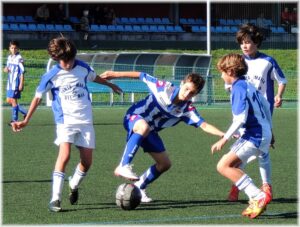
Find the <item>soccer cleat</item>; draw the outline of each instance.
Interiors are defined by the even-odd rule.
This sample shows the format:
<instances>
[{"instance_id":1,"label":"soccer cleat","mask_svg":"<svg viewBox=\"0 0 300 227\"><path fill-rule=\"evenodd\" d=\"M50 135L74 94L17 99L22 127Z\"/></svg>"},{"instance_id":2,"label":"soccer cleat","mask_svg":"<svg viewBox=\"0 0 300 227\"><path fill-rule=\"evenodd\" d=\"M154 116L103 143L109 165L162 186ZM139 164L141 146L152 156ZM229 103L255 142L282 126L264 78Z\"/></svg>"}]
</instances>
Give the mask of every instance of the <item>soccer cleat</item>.
<instances>
[{"instance_id":1,"label":"soccer cleat","mask_svg":"<svg viewBox=\"0 0 300 227\"><path fill-rule=\"evenodd\" d=\"M228 201L233 202L238 201L239 194L239 190L238 187L233 184L231 187L228 197Z\"/></svg>"},{"instance_id":2,"label":"soccer cleat","mask_svg":"<svg viewBox=\"0 0 300 227\"><path fill-rule=\"evenodd\" d=\"M79 197L78 188L74 189L71 188L69 184L69 200L71 204L72 205L77 204L78 198ZM69 178L69 183L72 178L71 175Z\"/></svg>"},{"instance_id":3,"label":"soccer cleat","mask_svg":"<svg viewBox=\"0 0 300 227\"><path fill-rule=\"evenodd\" d=\"M136 173L135 174L132 170L132 165L128 165L130 164L122 166L120 165L115 169L114 174L116 176L120 176L124 178L132 181L136 181L140 179L139 178Z\"/></svg>"},{"instance_id":4,"label":"soccer cleat","mask_svg":"<svg viewBox=\"0 0 300 227\"><path fill-rule=\"evenodd\" d=\"M257 217L263 213L266 209L267 205L271 200L269 195L267 193L263 192L264 194L261 198L257 199L253 199L249 201L249 205L242 213L243 216L246 216L252 219L256 218Z\"/></svg>"},{"instance_id":5,"label":"soccer cleat","mask_svg":"<svg viewBox=\"0 0 300 227\"><path fill-rule=\"evenodd\" d=\"M62 209L60 203L60 201L59 200L55 200L55 201L50 202L48 206L49 211L54 212L60 212Z\"/></svg>"},{"instance_id":6,"label":"soccer cleat","mask_svg":"<svg viewBox=\"0 0 300 227\"><path fill-rule=\"evenodd\" d=\"M153 199L147 196L146 191L145 189L140 189L141 195L142 195L141 202L146 203L152 202L153 200Z\"/></svg>"},{"instance_id":7,"label":"soccer cleat","mask_svg":"<svg viewBox=\"0 0 300 227\"><path fill-rule=\"evenodd\" d=\"M272 192L272 186L270 184L266 183L265 183L261 186L261 190L268 194L270 196L267 198L271 200L269 201L267 201L267 203L271 203L269 202L271 201L273 197Z\"/></svg>"}]
</instances>

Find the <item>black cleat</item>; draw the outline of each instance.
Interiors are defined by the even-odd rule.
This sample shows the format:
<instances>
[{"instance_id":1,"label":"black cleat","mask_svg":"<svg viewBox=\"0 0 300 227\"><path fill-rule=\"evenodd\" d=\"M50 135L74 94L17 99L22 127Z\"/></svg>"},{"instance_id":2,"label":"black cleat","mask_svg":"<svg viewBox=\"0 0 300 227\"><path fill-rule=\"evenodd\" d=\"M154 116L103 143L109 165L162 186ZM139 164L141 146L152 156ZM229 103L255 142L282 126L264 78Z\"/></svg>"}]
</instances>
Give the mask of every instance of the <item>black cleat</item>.
<instances>
[{"instance_id":1,"label":"black cleat","mask_svg":"<svg viewBox=\"0 0 300 227\"><path fill-rule=\"evenodd\" d=\"M54 212L60 212L62 209L60 205L60 201L59 200L55 200L55 201L50 202L48 206L49 211Z\"/></svg>"},{"instance_id":2,"label":"black cleat","mask_svg":"<svg viewBox=\"0 0 300 227\"><path fill-rule=\"evenodd\" d=\"M78 188L76 189L71 189L69 186L69 200L71 204L72 205L77 204L78 199L79 195L78 192Z\"/></svg>"}]
</instances>

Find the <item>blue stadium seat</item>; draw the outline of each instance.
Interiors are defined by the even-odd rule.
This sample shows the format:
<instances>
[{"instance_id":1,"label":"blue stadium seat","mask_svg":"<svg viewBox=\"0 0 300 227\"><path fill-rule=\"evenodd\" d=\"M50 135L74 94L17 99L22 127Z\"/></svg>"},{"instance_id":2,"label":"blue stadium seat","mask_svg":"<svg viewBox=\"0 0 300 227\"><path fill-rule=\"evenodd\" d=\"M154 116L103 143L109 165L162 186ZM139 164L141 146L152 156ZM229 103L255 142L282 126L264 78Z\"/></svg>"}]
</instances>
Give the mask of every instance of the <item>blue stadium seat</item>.
<instances>
[{"instance_id":1,"label":"blue stadium seat","mask_svg":"<svg viewBox=\"0 0 300 227\"><path fill-rule=\"evenodd\" d=\"M28 23L28 30L31 31L37 31L37 27L36 24L34 24L30 23L29 25Z\"/></svg>"},{"instance_id":2,"label":"blue stadium seat","mask_svg":"<svg viewBox=\"0 0 300 227\"><path fill-rule=\"evenodd\" d=\"M15 16L7 16L6 19L8 23L15 23Z\"/></svg>"},{"instance_id":3,"label":"blue stadium seat","mask_svg":"<svg viewBox=\"0 0 300 227\"><path fill-rule=\"evenodd\" d=\"M166 31L169 32L175 32L174 27L175 26L167 25L166 27Z\"/></svg>"},{"instance_id":4,"label":"blue stadium seat","mask_svg":"<svg viewBox=\"0 0 300 227\"><path fill-rule=\"evenodd\" d=\"M140 25L133 25L133 31L136 32L142 32L141 27Z\"/></svg>"},{"instance_id":5,"label":"blue stadium seat","mask_svg":"<svg viewBox=\"0 0 300 227\"><path fill-rule=\"evenodd\" d=\"M37 30L40 31L46 31L46 29L45 24L37 24Z\"/></svg>"},{"instance_id":6,"label":"blue stadium seat","mask_svg":"<svg viewBox=\"0 0 300 227\"><path fill-rule=\"evenodd\" d=\"M24 17L22 16L15 16L15 22L20 23L26 23Z\"/></svg>"},{"instance_id":7,"label":"blue stadium seat","mask_svg":"<svg viewBox=\"0 0 300 227\"><path fill-rule=\"evenodd\" d=\"M235 33L238 32L238 27L236 26L232 26L230 27L231 33Z\"/></svg>"},{"instance_id":8,"label":"blue stadium seat","mask_svg":"<svg viewBox=\"0 0 300 227\"><path fill-rule=\"evenodd\" d=\"M189 25L197 24L196 23L196 22L194 18L188 18L187 21Z\"/></svg>"},{"instance_id":9,"label":"blue stadium seat","mask_svg":"<svg viewBox=\"0 0 300 227\"><path fill-rule=\"evenodd\" d=\"M71 23L79 24L80 23L80 19L75 16L70 16L69 19Z\"/></svg>"},{"instance_id":10,"label":"blue stadium seat","mask_svg":"<svg viewBox=\"0 0 300 227\"><path fill-rule=\"evenodd\" d=\"M162 18L162 24L163 24L167 25L172 23L170 21L169 18Z\"/></svg>"},{"instance_id":11,"label":"blue stadium seat","mask_svg":"<svg viewBox=\"0 0 300 227\"><path fill-rule=\"evenodd\" d=\"M181 26L177 25L174 27L174 31L177 32L184 32Z\"/></svg>"},{"instance_id":12,"label":"blue stadium seat","mask_svg":"<svg viewBox=\"0 0 300 227\"><path fill-rule=\"evenodd\" d=\"M133 32L133 29L131 25L125 25L124 30L126 32Z\"/></svg>"},{"instance_id":13,"label":"blue stadium seat","mask_svg":"<svg viewBox=\"0 0 300 227\"><path fill-rule=\"evenodd\" d=\"M211 25L210 29L212 33L215 33L216 31L216 27L212 26Z\"/></svg>"},{"instance_id":14,"label":"blue stadium seat","mask_svg":"<svg viewBox=\"0 0 300 227\"><path fill-rule=\"evenodd\" d=\"M222 25L227 25L227 20L222 18L220 19L219 20L219 24Z\"/></svg>"},{"instance_id":15,"label":"blue stadium seat","mask_svg":"<svg viewBox=\"0 0 300 227\"><path fill-rule=\"evenodd\" d=\"M191 31L195 33L199 33L200 31L200 27L196 25L194 25L191 27Z\"/></svg>"},{"instance_id":16,"label":"blue stadium seat","mask_svg":"<svg viewBox=\"0 0 300 227\"><path fill-rule=\"evenodd\" d=\"M6 16L2 16L2 23L4 23L8 22Z\"/></svg>"},{"instance_id":17,"label":"blue stadium seat","mask_svg":"<svg viewBox=\"0 0 300 227\"><path fill-rule=\"evenodd\" d=\"M166 32L166 29L164 25L158 25L157 29L159 33L160 32L164 32L162 33Z\"/></svg>"},{"instance_id":18,"label":"blue stadium seat","mask_svg":"<svg viewBox=\"0 0 300 227\"><path fill-rule=\"evenodd\" d=\"M230 27L231 26L223 26L223 33L232 33Z\"/></svg>"},{"instance_id":19,"label":"blue stadium seat","mask_svg":"<svg viewBox=\"0 0 300 227\"><path fill-rule=\"evenodd\" d=\"M126 17L121 17L120 20L121 24L129 24L129 19Z\"/></svg>"},{"instance_id":20,"label":"blue stadium seat","mask_svg":"<svg viewBox=\"0 0 300 227\"><path fill-rule=\"evenodd\" d=\"M205 26L200 26L199 30L200 28L200 32L205 33L207 32L207 27Z\"/></svg>"},{"instance_id":21,"label":"blue stadium seat","mask_svg":"<svg viewBox=\"0 0 300 227\"><path fill-rule=\"evenodd\" d=\"M99 30L99 28L97 24L91 24L90 27L90 31L93 32L98 32Z\"/></svg>"},{"instance_id":22,"label":"blue stadium seat","mask_svg":"<svg viewBox=\"0 0 300 227\"><path fill-rule=\"evenodd\" d=\"M188 22L186 18L180 18L179 21L180 24L188 24Z\"/></svg>"},{"instance_id":23,"label":"blue stadium seat","mask_svg":"<svg viewBox=\"0 0 300 227\"><path fill-rule=\"evenodd\" d=\"M153 23L154 23L158 25L162 24L162 22L161 18L153 18Z\"/></svg>"},{"instance_id":24,"label":"blue stadium seat","mask_svg":"<svg viewBox=\"0 0 300 227\"><path fill-rule=\"evenodd\" d=\"M141 17L138 17L137 19L137 23L140 24L144 24L145 22L145 18Z\"/></svg>"},{"instance_id":25,"label":"blue stadium seat","mask_svg":"<svg viewBox=\"0 0 300 227\"><path fill-rule=\"evenodd\" d=\"M118 17L116 17L116 24L121 24L122 23L120 18Z\"/></svg>"},{"instance_id":26,"label":"blue stadium seat","mask_svg":"<svg viewBox=\"0 0 300 227\"><path fill-rule=\"evenodd\" d=\"M200 25L205 25L206 23L202 18L198 18L196 19L195 20L195 24Z\"/></svg>"},{"instance_id":27,"label":"blue stadium seat","mask_svg":"<svg viewBox=\"0 0 300 227\"><path fill-rule=\"evenodd\" d=\"M130 17L129 19L129 23L132 24L137 24L137 19L134 17Z\"/></svg>"},{"instance_id":28,"label":"blue stadium seat","mask_svg":"<svg viewBox=\"0 0 300 227\"><path fill-rule=\"evenodd\" d=\"M145 32L149 32L150 30L148 25L142 25L141 28L142 31Z\"/></svg>"},{"instance_id":29,"label":"blue stadium seat","mask_svg":"<svg viewBox=\"0 0 300 227\"><path fill-rule=\"evenodd\" d=\"M35 21L33 17L31 16L24 16L25 23L34 23Z\"/></svg>"},{"instance_id":30,"label":"blue stadium seat","mask_svg":"<svg viewBox=\"0 0 300 227\"><path fill-rule=\"evenodd\" d=\"M242 20L240 19L234 19L234 25L238 26L242 24Z\"/></svg>"},{"instance_id":31,"label":"blue stadium seat","mask_svg":"<svg viewBox=\"0 0 300 227\"><path fill-rule=\"evenodd\" d=\"M54 27L54 29L57 31L61 31L59 32L65 31L63 25L59 24L55 24Z\"/></svg>"},{"instance_id":32,"label":"blue stadium seat","mask_svg":"<svg viewBox=\"0 0 300 227\"><path fill-rule=\"evenodd\" d=\"M124 26L122 25L116 25L116 31L121 32L125 31L124 30Z\"/></svg>"},{"instance_id":33,"label":"blue stadium seat","mask_svg":"<svg viewBox=\"0 0 300 227\"><path fill-rule=\"evenodd\" d=\"M250 23L255 24L256 24L257 20L255 19L250 19Z\"/></svg>"},{"instance_id":34,"label":"blue stadium seat","mask_svg":"<svg viewBox=\"0 0 300 227\"><path fill-rule=\"evenodd\" d=\"M107 28L107 30L112 32L116 31L116 26L114 25L108 25Z\"/></svg>"},{"instance_id":35,"label":"blue stadium seat","mask_svg":"<svg viewBox=\"0 0 300 227\"><path fill-rule=\"evenodd\" d=\"M227 24L225 25L235 25L235 23L233 19L227 19Z\"/></svg>"},{"instance_id":36,"label":"blue stadium seat","mask_svg":"<svg viewBox=\"0 0 300 227\"><path fill-rule=\"evenodd\" d=\"M223 33L223 26L216 26L215 28L215 32L218 33Z\"/></svg>"},{"instance_id":37,"label":"blue stadium seat","mask_svg":"<svg viewBox=\"0 0 300 227\"><path fill-rule=\"evenodd\" d=\"M99 29L100 32L107 32L108 30L107 25L99 25L98 29Z\"/></svg>"},{"instance_id":38,"label":"blue stadium seat","mask_svg":"<svg viewBox=\"0 0 300 227\"><path fill-rule=\"evenodd\" d=\"M158 32L157 25L150 25L149 28L149 32Z\"/></svg>"},{"instance_id":39,"label":"blue stadium seat","mask_svg":"<svg viewBox=\"0 0 300 227\"><path fill-rule=\"evenodd\" d=\"M53 32L51 31L56 31L54 25L52 24L46 24L45 27L46 27L46 31Z\"/></svg>"},{"instance_id":40,"label":"blue stadium seat","mask_svg":"<svg viewBox=\"0 0 300 227\"><path fill-rule=\"evenodd\" d=\"M153 23L153 18L147 17L145 19L145 23L148 24L153 24L154 22Z\"/></svg>"},{"instance_id":41,"label":"blue stadium seat","mask_svg":"<svg viewBox=\"0 0 300 227\"><path fill-rule=\"evenodd\" d=\"M27 24L19 24L19 30L22 31L28 31L29 30Z\"/></svg>"},{"instance_id":42,"label":"blue stadium seat","mask_svg":"<svg viewBox=\"0 0 300 227\"><path fill-rule=\"evenodd\" d=\"M63 24L64 30L65 31L69 32L74 31L72 27L70 26L72 25L66 24L64 26Z\"/></svg>"},{"instance_id":43,"label":"blue stadium seat","mask_svg":"<svg viewBox=\"0 0 300 227\"><path fill-rule=\"evenodd\" d=\"M10 29L10 28L9 24L5 24L7 23L3 24L2 28L4 32L5 31L9 31Z\"/></svg>"},{"instance_id":44,"label":"blue stadium seat","mask_svg":"<svg viewBox=\"0 0 300 227\"><path fill-rule=\"evenodd\" d=\"M19 31L19 27L18 24L12 23L13 24L9 24L11 25L9 26L12 31Z\"/></svg>"},{"instance_id":45,"label":"blue stadium seat","mask_svg":"<svg viewBox=\"0 0 300 227\"><path fill-rule=\"evenodd\" d=\"M284 29L283 27L279 26L277 28L277 33L283 34L287 33Z\"/></svg>"}]
</instances>

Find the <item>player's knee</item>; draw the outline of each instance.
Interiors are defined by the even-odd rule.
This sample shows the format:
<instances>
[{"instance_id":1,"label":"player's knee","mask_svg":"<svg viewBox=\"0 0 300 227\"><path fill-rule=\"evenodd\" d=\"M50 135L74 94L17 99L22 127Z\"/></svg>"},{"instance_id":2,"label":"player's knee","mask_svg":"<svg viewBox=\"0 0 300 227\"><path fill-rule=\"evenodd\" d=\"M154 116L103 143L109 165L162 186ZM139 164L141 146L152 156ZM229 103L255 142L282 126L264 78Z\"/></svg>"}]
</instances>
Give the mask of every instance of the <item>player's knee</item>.
<instances>
[{"instance_id":1,"label":"player's knee","mask_svg":"<svg viewBox=\"0 0 300 227\"><path fill-rule=\"evenodd\" d=\"M225 168L225 166L223 162L219 161L216 168L219 173L222 174Z\"/></svg>"},{"instance_id":2,"label":"player's knee","mask_svg":"<svg viewBox=\"0 0 300 227\"><path fill-rule=\"evenodd\" d=\"M157 168L159 172L163 172L167 171L171 168L172 164L170 160L168 159L163 162L158 164L157 163Z\"/></svg>"},{"instance_id":3,"label":"player's knee","mask_svg":"<svg viewBox=\"0 0 300 227\"><path fill-rule=\"evenodd\" d=\"M139 120L141 121L138 121L135 125L133 129L134 133L137 133L141 135L146 136L148 135L150 131L150 127L147 123L147 122L143 120Z\"/></svg>"}]
</instances>

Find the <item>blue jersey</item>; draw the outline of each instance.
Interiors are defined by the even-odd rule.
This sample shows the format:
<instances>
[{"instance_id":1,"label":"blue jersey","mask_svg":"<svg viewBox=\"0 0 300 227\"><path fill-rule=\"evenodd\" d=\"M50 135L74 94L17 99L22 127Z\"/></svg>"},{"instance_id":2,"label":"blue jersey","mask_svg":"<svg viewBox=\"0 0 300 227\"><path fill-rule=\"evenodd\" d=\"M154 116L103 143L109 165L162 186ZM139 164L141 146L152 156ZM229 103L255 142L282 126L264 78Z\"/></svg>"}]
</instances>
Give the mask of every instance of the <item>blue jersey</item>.
<instances>
[{"instance_id":1,"label":"blue jersey","mask_svg":"<svg viewBox=\"0 0 300 227\"><path fill-rule=\"evenodd\" d=\"M232 124L224 136L224 137L228 139L232 136L234 132L240 128L244 128L244 133L241 138L251 141L257 148L261 148L265 149L269 146L272 134L271 130L272 126L270 107L268 102L254 86L247 81L243 79L238 79L232 84L231 97L231 101L233 118L233 122Z\"/></svg>"},{"instance_id":2,"label":"blue jersey","mask_svg":"<svg viewBox=\"0 0 300 227\"><path fill-rule=\"evenodd\" d=\"M12 91L19 90L20 80L20 76L25 73L24 72L23 58L22 57L19 53L14 54L16 55L9 55L7 60L6 67L7 67L9 71L8 74L7 85L7 89L8 91Z\"/></svg>"},{"instance_id":3,"label":"blue jersey","mask_svg":"<svg viewBox=\"0 0 300 227\"><path fill-rule=\"evenodd\" d=\"M171 104L179 92L179 88L175 86L170 82L160 80L145 73L140 73L140 80L146 83L151 93L144 99L136 103L130 107L125 116L125 120L129 120L130 116L135 115L139 115L147 122L151 129L155 131L159 131L165 128L171 127L177 124L181 121L185 122L186 124L198 127L204 122L204 120L197 111L190 101L181 102L180 104Z\"/></svg>"},{"instance_id":4,"label":"blue jersey","mask_svg":"<svg viewBox=\"0 0 300 227\"><path fill-rule=\"evenodd\" d=\"M51 91L53 101L52 102L52 108L54 115L56 124L92 124L93 121L92 116L92 107L87 86L87 81L92 81L96 78L96 74L92 68L85 63L76 59L74 65L71 70L67 71L63 69L58 65L56 65L48 72L44 74L37 88L35 97L41 98L44 93L48 91Z\"/></svg>"},{"instance_id":5,"label":"blue jersey","mask_svg":"<svg viewBox=\"0 0 300 227\"><path fill-rule=\"evenodd\" d=\"M273 112L274 100L274 80L276 80L278 84L286 84L287 81L282 71L275 60L271 57L262 53L258 52L254 58L244 55L244 58L248 66L248 70L246 78L256 89L260 91L270 104L271 112Z\"/></svg>"}]
</instances>

